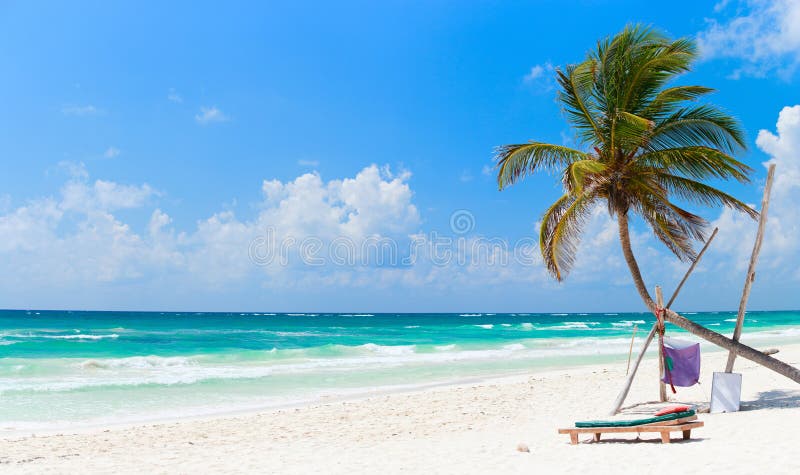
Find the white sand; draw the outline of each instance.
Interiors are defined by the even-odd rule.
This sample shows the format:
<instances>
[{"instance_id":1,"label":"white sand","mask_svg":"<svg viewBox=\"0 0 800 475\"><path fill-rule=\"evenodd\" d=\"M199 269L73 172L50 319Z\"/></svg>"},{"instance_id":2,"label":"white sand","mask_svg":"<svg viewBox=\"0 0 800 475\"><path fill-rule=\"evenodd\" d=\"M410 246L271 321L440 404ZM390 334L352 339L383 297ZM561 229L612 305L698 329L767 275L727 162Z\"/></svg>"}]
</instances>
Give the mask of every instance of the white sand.
<instances>
[{"instance_id":1,"label":"white sand","mask_svg":"<svg viewBox=\"0 0 800 475\"><path fill-rule=\"evenodd\" d=\"M0 440L0 473L257 473L616 473L800 473L800 385L740 358L736 369L744 374L743 411L735 414L700 414L706 426L693 432L693 440L662 445L656 434L638 443L629 434L612 441L595 443L586 435L580 445L570 446L568 436L556 434L557 427L570 426L574 420L604 417L624 380L625 364L579 368L410 393L377 396L366 399L234 417L168 423L79 433ZM707 403L711 387L711 371L723 368L725 353L704 354L703 386L678 389L677 401ZM657 397L655 360L645 360L627 404L643 402ZM794 365L800 364L800 345L785 347L777 356ZM518 443L528 444L531 453L517 452ZM630 414L651 409L641 406L625 411Z\"/></svg>"}]
</instances>

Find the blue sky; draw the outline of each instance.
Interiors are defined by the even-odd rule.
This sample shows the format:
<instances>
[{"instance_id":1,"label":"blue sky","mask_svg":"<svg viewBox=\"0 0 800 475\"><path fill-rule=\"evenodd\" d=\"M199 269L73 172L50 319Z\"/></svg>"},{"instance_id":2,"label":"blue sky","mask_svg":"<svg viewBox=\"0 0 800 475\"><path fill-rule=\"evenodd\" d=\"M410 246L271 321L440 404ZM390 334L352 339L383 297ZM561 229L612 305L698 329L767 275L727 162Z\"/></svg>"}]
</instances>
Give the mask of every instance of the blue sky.
<instances>
[{"instance_id":1,"label":"blue sky","mask_svg":"<svg viewBox=\"0 0 800 475\"><path fill-rule=\"evenodd\" d=\"M781 198L798 192L798 160L791 153L800 133L791 108L782 116L785 130L775 130L782 110L800 103L796 66L800 60L800 9L790 1L670 2L670 7L633 1L257 3L138 2L0 3L0 51L7 64L0 78L0 151L5 171L0 178L0 307L308 311L581 311L634 310L642 308L621 262L610 224L599 214L587 231L583 261L565 284L552 283L537 264L431 263L307 266L293 258L287 265L258 266L247 256L250 243L272 226L280 239L319 236L325 246L339 235L360 243L369 236L391 237L403 249L435 233L464 239L497 238L513 244L536 235L534 223L559 193L557 177L542 175L499 193L488 170L494 146L531 139L571 144L571 134L556 105L552 68L579 60L596 41L632 22L650 23L672 36L698 36L704 53L694 72L679 80L718 88L712 100L738 116L747 130L749 150L740 157L756 169L753 185L723 185L725 189L754 204L760 200L765 160L779 160ZM735 309L755 224L716 210L698 210L711 221L726 226L677 307L689 309ZM799 253L796 234L799 218L789 199L775 205L776 223L762 261L765 277L757 283L752 300L754 308L800 308L797 294ZM639 227L638 248L649 282L671 288L684 269ZM456 210L466 210L471 221L467 233L453 235L450 217Z\"/></svg>"}]
</instances>

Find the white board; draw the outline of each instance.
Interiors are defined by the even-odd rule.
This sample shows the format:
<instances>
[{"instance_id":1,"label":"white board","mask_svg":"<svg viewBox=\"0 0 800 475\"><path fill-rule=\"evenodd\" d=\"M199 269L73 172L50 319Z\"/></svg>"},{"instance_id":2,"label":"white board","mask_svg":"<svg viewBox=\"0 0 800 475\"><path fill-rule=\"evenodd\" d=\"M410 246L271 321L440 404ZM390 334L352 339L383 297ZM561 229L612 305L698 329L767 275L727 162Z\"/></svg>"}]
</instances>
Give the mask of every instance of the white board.
<instances>
[{"instance_id":1,"label":"white board","mask_svg":"<svg viewBox=\"0 0 800 475\"><path fill-rule=\"evenodd\" d=\"M713 372L712 390L710 408L710 413L731 412L736 412L740 410L742 375L737 373Z\"/></svg>"}]
</instances>

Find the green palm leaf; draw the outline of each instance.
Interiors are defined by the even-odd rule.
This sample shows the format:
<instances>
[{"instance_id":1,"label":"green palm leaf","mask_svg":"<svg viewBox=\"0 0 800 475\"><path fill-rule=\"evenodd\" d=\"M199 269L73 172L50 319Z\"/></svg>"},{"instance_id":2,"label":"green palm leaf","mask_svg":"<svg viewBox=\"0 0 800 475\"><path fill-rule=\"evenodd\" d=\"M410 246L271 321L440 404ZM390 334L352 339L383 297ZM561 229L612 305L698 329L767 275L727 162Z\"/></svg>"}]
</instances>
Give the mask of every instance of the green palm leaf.
<instances>
[{"instance_id":1,"label":"green palm leaf","mask_svg":"<svg viewBox=\"0 0 800 475\"><path fill-rule=\"evenodd\" d=\"M688 71L698 55L694 41L687 38L672 40L651 28L629 26L613 37L601 40L582 62L558 69L556 73L559 89L558 98L565 116L588 153L563 146L536 142L498 147L496 154L499 185L501 189L541 169L562 169L562 183L566 193L545 212L540 229L540 248L546 268L558 280L563 279L573 266L582 230L591 211L598 203L605 202L611 217L617 217L624 255L641 294L650 299L629 244L628 215L637 215L649 225L656 236L678 259L694 259L694 242L704 239L708 223L704 218L678 206L674 200L704 206L726 206L754 217L758 214L743 202L703 182L710 179L734 180L747 183L752 169L732 156L745 148L744 132L736 119L713 105L693 103L714 91L710 88L694 85L671 86L669 82Z\"/></svg>"},{"instance_id":2,"label":"green palm leaf","mask_svg":"<svg viewBox=\"0 0 800 475\"><path fill-rule=\"evenodd\" d=\"M572 268L578 247L583 226L595 203L594 197L585 195L564 195L548 209L542 220L540 235L540 247L545 265L550 273L559 281L563 280Z\"/></svg>"},{"instance_id":3,"label":"green palm leaf","mask_svg":"<svg viewBox=\"0 0 800 475\"><path fill-rule=\"evenodd\" d=\"M567 166L576 161L588 158L586 153L567 147L538 142L530 142L526 144L518 144L502 146L497 148L495 158L498 171L498 185L500 189L513 184L527 175L543 168L551 170Z\"/></svg>"}]
</instances>

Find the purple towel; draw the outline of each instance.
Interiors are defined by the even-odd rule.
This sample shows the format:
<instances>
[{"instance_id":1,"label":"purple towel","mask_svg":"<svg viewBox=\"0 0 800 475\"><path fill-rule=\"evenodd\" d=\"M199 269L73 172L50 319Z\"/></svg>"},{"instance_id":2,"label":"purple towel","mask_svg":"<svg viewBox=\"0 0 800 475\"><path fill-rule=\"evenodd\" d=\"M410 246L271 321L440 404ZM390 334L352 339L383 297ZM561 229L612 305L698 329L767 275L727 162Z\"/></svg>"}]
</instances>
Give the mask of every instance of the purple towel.
<instances>
[{"instance_id":1,"label":"purple towel","mask_svg":"<svg viewBox=\"0 0 800 475\"><path fill-rule=\"evenodd\" d=\"M699 381L701 357L700 356L700 344L669 338L664 338L665 367L665 373L662 378L663 382L674 386L687 387L694 385Z\"/></svg>"}]
</instances>

